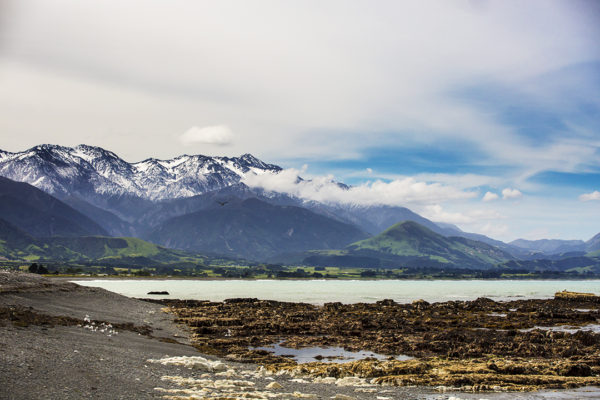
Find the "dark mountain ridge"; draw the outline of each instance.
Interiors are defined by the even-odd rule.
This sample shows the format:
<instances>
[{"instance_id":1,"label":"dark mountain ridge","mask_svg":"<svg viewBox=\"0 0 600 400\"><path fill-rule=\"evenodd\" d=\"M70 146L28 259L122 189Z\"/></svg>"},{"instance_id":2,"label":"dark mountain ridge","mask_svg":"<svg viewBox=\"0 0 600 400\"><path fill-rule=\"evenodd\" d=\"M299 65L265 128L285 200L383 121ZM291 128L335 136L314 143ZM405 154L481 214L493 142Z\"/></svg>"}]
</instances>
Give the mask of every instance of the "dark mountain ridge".
<instances>
[{"instance_id":1,"label":"dark mountain ridge","mask_svg":"<svg viewBox=\"0 0 600 400\"><path fill-rule=\"evenodd\" d=\"M253 198L243 200L232 199L223 204L217 203L202 210L169 219L152 231L147 237L151 241L170 247L198 251L211 251L227 255L236 255L246 258L260 260L282 252L301 251L316 248L339 248L359 239L366 238L367 234L354 226L336 221L303 208L292 206L278 206Z\"/></svg>"},{"instance_id":2,"label":"dark mountain ridge","mask_svg":"<svg viewBox=\"0 0 600 400\"><path fill-rule=\"evenodd\" d=\"M97 235L109 235L103 228L91 219L54 197L26 183L16 182L0 176L0 217L31 235L40 237L57 235L66 236Z\"/></svg>"}]
</instances>

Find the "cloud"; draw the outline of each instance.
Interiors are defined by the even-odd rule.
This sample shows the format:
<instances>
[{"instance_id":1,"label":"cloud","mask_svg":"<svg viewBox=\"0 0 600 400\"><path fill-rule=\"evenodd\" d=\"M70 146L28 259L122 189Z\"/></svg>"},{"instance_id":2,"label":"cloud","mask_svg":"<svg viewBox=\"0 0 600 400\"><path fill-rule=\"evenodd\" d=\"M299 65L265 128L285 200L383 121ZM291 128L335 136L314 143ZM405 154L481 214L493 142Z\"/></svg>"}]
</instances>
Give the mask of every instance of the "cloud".
<instances>
[{"instance_id":1,"label":"cloud","mask_svg":"<svg viewBox=\"0 0 600 400\"><path fill-rule=\"evenodd\" d=\"M544 146L530 143L492 113L455 96L458 90L490 82L514 89L549 87L550 94L532 90L532 96L553 97L578 89L530 84L547 73L598 58L598 27L591 14L566 2L488 2L482 7L469 2L332 1L328 2L199 2L180 0L180 8L139 0L92 2L63 0L59 8L44 0L12 1L3 31L0 100L0 130L15 132L9 143L14 150L24 149L23 140L61 142L68 136L79 137L84 128L96 144L105 140L106 129L123 129L135 136L130 142L144 142L146 146L132 146L115 138L112 150L141 159L150 156L164 158L180 154L182 143L172 138L180 129L177 121L195 121L200 127L225 120L241 134L229 148L231 154L252 153L278 163L282 160L359 157L364 153L366 133L374 147L385 148L413 142L424 145L455 138L473 145L490 164L514 165L532 171L549 168L573 168L587 160L594 161L594 150L589 142L573 143L556 139ZM96 100L99 86L105 95L102 103ZM523 15L536 15L534 22ZM54 97L43 93L61 93Z\"/></svg>"},{"instance_id":2,"label":"cloud","mask_svg":"<svg viewBox=\"0 0 600 400\"><path fill-rule=\"evenodd\" d=\"M440 203L417 208L420 214L433 221L438 222L443 222L455 224L464 224L471 225L484 220L495 220L504 218L504 216L494 210L490 210L470 209L464 212L451 212L444 210Z\"/></svg>"},{"instance_id":3,"label":"cloud","mask_svg":"<svg viewBox=\"0 0 600 400\"><path fill-rule=\"evenodd\" d=\"M231 144L233 141L233 134L230 128L225 125L217 125L213 126L208 126L200 128L196 126L192 127L180 136L181 143L185 145L190 145L198 143L205 144L211 144L223 146Z\"/></svg>"},{"instance_id":4,"label":"cloud","mask_svg":"<svg viewBox=\"0 0 600 400\"><path fill-rule=\"evenodd\" d=\"M454 224L461 224L473 222L472 218L462 213L455 213L444 211L441 205L436 204L424 207L421 211L422 215L431 220L437 222L442 222Z\"/></svg>"},{"instance_id":5,"label":"cloud","mask_svg":"<svg viewBox=\"0 0 600 400\"><path fill-rule=\"evenodd\" d=\"M489 192L486 192L482 199L482 201L487 202L493 201L498 199L499 198L498 194L491 192L487 191Z\"/></svg>"},{"instance_id":6,"label":"cloud","mask_svg":"<svg viewBox=\"0 0 600 400\"><path fill-rule=\"evenodd\" d=\"M480 232L485 235L492 237L496 237L500 236L505 235L509 232L509 228L507 225L503 224L496 224L489 222L479 228L479 232Z\"/></svg>"},{"instance_id":7,"label":"cloud","mask_svg":"<svg viewBox=\"0 0 600 400\"><path fill-rule=\"evenodd\" d=\"M579 196L579 200L582 201L587 201L600 200L600 192L598 191L594 191L590 193L586 193Z\"/></svg>"},{"instance_id":8,"label":"cloud","mask_svg":"<svg viewBox=\"0 0 600 400\"><path fill-rule=\"evenodd\" d=\"M320 176L298 182L297 178L301 171L294 169L286 169L278 173L248 174L241 181L251 187L257 187L269 191L287 193L302 199L333 203L365 205L390 205L397 206L433 204L441 202L474 198L477 193L461 190L436 183L421 182L409 177L388 182L378 180L351 187L347 189L340 187L334 180L333 176Z\"/></svg>"},{"instance_id":9,"label":"cloud","mask_svg":"<svg viewBox=\"0 0 600 400\"><path fill-rule=\"evenodd\" d=\"M502 198L506 200L509 199L514 199L521 198L523 195L519 190L510 188L506 188L502 190Z\"/></svg>"}]
</instances>

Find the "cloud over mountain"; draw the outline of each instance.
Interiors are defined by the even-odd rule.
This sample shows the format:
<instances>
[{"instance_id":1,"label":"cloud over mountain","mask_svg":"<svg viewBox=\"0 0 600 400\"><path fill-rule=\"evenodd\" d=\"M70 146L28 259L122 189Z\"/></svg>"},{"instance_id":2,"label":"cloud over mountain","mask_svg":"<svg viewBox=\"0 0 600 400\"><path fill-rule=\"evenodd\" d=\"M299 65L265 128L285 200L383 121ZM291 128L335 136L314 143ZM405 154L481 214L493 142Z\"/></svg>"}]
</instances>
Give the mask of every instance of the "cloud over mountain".
<instances>
[{"instance_id":1,"label":"cloud over mountain","mask_svg":"<svg viewBox=\"0 0 600 400\"><path fill-rule=\"evenodd\" d=\"M195 126L191 128L181 135L180 140L184 145L191 145L197 143L203 144L226 145L233 143L233 134L230 128L225 125L217 125L215 126L207 126L202 128Z\"/></svg>"},{"instance_id":2,"label":"cloud over mountain","mask_svg":"<svg viewBox=\"0 0 600 400\"><path fill-rule=\"evenodd\" d=\"M414 204L431 204L440 202L473 198L477 193L462 190L436 183L429 183L416 180L410 177L385 182L381 180L377 180L354 186L349 187L341 185L334 181L333 176L324 176L314 177L309 180L297 180L303 172L293 168L274 173L268 172L256 175L248 174L241 181L251 187L257 187L270 191L284 192L304 199L325 202L336 202L346 204L373 205L395 205L402 206Z\"/></svg>"}]
</instances>

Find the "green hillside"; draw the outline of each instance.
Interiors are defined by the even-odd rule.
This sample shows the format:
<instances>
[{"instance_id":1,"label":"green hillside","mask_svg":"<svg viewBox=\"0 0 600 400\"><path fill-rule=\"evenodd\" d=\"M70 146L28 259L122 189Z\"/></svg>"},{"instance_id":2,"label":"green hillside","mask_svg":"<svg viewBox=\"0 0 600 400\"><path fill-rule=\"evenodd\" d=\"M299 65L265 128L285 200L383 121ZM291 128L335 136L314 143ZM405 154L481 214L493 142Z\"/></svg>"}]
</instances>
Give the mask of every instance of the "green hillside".
<instances>
[{"instance_id":1,"label":"green hillside","mask_svg":"<svg viewBox=\"0 0 600 400\"><path fill-rule=\"evenodd\" d=\"M121 264L130 263L134 265L167 265L177 263L199 263L206 261L204 257L197 254L176 250L168 249L137 238L117 238L100 236L35 238L27 234L5 220L0 219L0 257L9 260L38 261L47 261L71 263L84 263L95 262L103 264Z\"/></svg>"},{"instance_id":2,"label":"green hillside","mask_svg":"<svg viewBox=\"0 0 600 400\"><path fill-rule=\"evenodd\" d=\"M55 237L44 240L49 250L52 257L64 257L65 259L92 260L102 261L115 260L126 258L144 258L162 263L174 262L183 259L189 259L192 255L189 253L168 249L145 241L137 238L90 237L78 237L74 238L62 237Z\"/></svg>"},{"instance_id":3,"label":"green hillside","mask_svg":"<svg viewBox=\"0 0 600 400\"><path fill-rule=\"evenodd\" d=\"M593 257L600 258L600 250L596 250L598 251L594 251L587 254L588 257Z\"/></svg>"},{"instance_id":4,"label":"green hillside","mask_svg":"<svg viewBox=\"0 0 600 400\"><path fill-rule=\"evenodd\" d=\"M469 265L478 264L495 264L513 258L508 254L492 246L483 243L460 237L446 237L438 234L423 226L411 221L405 221L392 226L377 236L354 243L348 246L348 250L355 252L369 251L401 256L427 257L445 263L458 265L463 264Z\"/></svg>"},{"instance_id":5,"label":"green hillside","mask_svg":"<svg viewBox=\"0 0 600 400\"><path fill-rule=\"evenodd\" d=\"M39 254L43 254L43 250L39 248L36 239L4 219L0 218L0 258L12 260L15 259L26 259L37 258Z\"/></svg>"},{"instance_id":6,"label":"green hillside","mask_svg":"<svg viewBox=\"0 0 600 400\"><path fill-rule=\"evenodd\" d=\"M319 251L313 252L304 260L306 263L319 265L356 266L362 262L364 266L383 267L400 267L404 266L417 267L490 268L499 263L512 259L511 255L497 248L484 243L460 237L445 237L413 221L406 221L394 225L380 234L370 238L353 243L344 250L335 253Z\"/></svg>"}]
</instances>

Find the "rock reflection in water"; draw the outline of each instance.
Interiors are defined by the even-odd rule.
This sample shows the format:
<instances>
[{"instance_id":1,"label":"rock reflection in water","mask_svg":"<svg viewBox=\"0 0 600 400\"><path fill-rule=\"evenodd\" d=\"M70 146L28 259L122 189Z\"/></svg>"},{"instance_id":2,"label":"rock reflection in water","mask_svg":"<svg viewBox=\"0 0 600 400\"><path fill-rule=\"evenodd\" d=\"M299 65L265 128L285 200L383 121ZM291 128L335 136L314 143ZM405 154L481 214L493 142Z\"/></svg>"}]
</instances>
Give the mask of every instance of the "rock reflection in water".
<instances>
[{"instance_id":1,"label":"rock reflection in water","mask_svg":"<svg viewBox=\"0 0 600 400\"><path fill-rule=\"evenodd\" d=\"M413 359L413 357L403 355L395 356L388 356L368 351L360 351L356 352L348 351L341 347L311 347L295 349L281 346L281 342L273 345L253 348L251 350L263 350L268 351L277 356L281 356L290 357L298 363L305 363L318 361L342 363L370 358L381 360L385 360L392 359L401 361Z\"/></svg>"}]
</instances>

